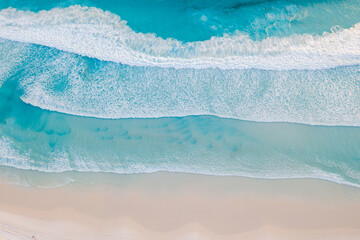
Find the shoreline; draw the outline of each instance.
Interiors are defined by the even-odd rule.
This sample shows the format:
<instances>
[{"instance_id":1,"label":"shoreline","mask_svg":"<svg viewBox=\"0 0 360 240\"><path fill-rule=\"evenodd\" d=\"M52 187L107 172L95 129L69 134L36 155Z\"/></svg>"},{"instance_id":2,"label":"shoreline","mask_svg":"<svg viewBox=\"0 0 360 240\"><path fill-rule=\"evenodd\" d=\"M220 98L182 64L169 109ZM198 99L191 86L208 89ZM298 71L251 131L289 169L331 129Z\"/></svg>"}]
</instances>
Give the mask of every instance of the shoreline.
<instances>
[{"instance_id":1,"label":"shoreline","mask_svg":"<svg viewBox=\"0 0 360 240\"><path fill-rule=\"evenodd\" d=\"M330 182L337 185L343 185L348 187L360 189L360 185L343 179L335 179L330 177L314 176L293 176L271 177L261 177L248 175L224 174L217 174L205 172L188 171L176 170L172 171L166 170L157 170L145 172L127 172L105 171L89 171L67 170L55 172L49 171L45 171L41 169L24 168L7 165L0 165L0 184L10 184L18 186L46 188L54 188L61 187L78 182L88 184L89 182L83 182L84 179L90 180L95 177L96 181L90 181L91 184L101 184L104 179L107 184L116 184L118 180L137 178L138 175L140 179L143 175L174 175L179 175L200 176L214 178L227 178L252 179L256 181L309 181L309 180ZM27 182L30 179L37 181L40 179L40 182L34 183L33 181ZM54 182L52 186L48 182L49 179Z\"/></svg>"},{"instance_id":2,"label":"shoreline","mask_svg":"<svg viewBox=\"0 0 360 240\"><path fill-rule=\"evenodd\" d=\"M292 179L268 180L239 177L225 177L190 174L158 172L158 173L123 176L117 180L121 184L75 184L54 188L25 187L6 184L0 184L0 239L167 239L309 239L360 239L360 189L323 180L309 179ZM11 238L6 234L12 234L17 237Z\"/></svg>"}]
</instances>

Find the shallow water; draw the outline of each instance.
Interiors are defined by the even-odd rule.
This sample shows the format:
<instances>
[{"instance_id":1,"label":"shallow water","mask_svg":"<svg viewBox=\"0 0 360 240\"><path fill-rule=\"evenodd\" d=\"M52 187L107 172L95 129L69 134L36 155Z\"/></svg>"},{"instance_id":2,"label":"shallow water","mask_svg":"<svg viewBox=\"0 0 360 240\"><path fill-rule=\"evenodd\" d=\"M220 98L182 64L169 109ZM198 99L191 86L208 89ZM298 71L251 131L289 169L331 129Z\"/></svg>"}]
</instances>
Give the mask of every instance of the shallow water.
<instances>
[{"instance_id":1,"label":"shallow water","mask_svg":"<svg viewBox=\"0 0 360 240\"><path fill-rule=\"evenodd\" d=\"M125 119L111 120L79 117L45 110L26 104L19 99L11 84L4 84L1 90L1 137L0 142L3 165L26 169L32 169L49 172L76 171L131 173L167 171L189 172L216 175L234 175L270 178L303 177L322 178L344 183L356 185L360 183L359 167L360 141L360 127L330 127L283 123L259 123L220 118L212 116L195 116L152 119Z\"/></svg>"}]
</instances>

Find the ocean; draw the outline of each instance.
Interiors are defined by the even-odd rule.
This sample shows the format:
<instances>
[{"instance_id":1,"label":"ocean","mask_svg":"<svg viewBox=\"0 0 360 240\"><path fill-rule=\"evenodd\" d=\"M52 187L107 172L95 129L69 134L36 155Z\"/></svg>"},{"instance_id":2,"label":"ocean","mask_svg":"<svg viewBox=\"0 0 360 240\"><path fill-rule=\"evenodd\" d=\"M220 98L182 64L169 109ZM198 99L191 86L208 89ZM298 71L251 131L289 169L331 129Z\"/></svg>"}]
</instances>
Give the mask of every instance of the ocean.
<instances>
[{"instance_id":1,"label":"ocean","mask_svg":"<svg viewBox=\"0 0 360 240\"><path fill-rule=\"evenodd\" d=\"M0 172L22 175L24 171L50 173L54 176L73 172L129 174L163 171L276 179L281 178L317 178L360 187L360 2L355 0L234 0L217 1L207 0L168 0L56 1L0 0Z\"/></svg>"}]
</instances>

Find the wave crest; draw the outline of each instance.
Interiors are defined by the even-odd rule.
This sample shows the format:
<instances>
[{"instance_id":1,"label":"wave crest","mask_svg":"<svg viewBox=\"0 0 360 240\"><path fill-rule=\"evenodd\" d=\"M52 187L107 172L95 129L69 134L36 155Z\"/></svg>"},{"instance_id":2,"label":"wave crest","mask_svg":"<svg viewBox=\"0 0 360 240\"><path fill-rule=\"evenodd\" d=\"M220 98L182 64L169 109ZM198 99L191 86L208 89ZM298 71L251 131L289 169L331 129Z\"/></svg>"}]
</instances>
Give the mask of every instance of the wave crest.
<instances>
[{"instance_id":1,"label":"wave crest","mask_svg":"<svg viewBox=\"0 0 360 240\"><path fill-rule=\"evenodd\" d=\"M135 66L149 66L183 68L197 68L243 69L254 68L272 70L311 69L323 69L339 66L360 64L360 22L349 29L339 30L317 36L307 34L290 36L281 38L277 37L270 37L261 41L251 40L249 36L239 32L221 37L214 37L206 41L183 43L175 39L164 39L153 34L136 33L118 16L107 11L91 7L81 7L76 5L65 8L57 8L47 11L34 12L17 10L10 8L0 11L0 37L9 40L39 44L90 57Z\"/></svg>"}]
</instances>

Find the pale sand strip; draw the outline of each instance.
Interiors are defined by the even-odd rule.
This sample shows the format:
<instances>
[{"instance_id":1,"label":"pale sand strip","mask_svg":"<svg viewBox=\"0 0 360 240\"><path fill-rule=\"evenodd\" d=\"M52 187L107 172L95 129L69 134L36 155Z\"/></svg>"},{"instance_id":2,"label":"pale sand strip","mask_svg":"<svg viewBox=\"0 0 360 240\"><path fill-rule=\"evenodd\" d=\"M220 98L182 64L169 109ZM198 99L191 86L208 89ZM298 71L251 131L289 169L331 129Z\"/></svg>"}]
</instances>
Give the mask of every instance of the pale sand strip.
<instances>
[{"instance_id":1,"label":"pale sand strip","mask_svg":"<svg viewBox=\"0 0 360 240\"><path fill-rule=\"evenodd\" d=\"M50 239L202 239L338 239L344 240L360 239L360 189L320 180L264 180L235 177L219 177L171 173L158 173L133 176L124 184L118 186L110 185L75 185L51 189L44 189L14 186L4 184L0 185L0 239Z\"/></svg>"}]
</instances>

